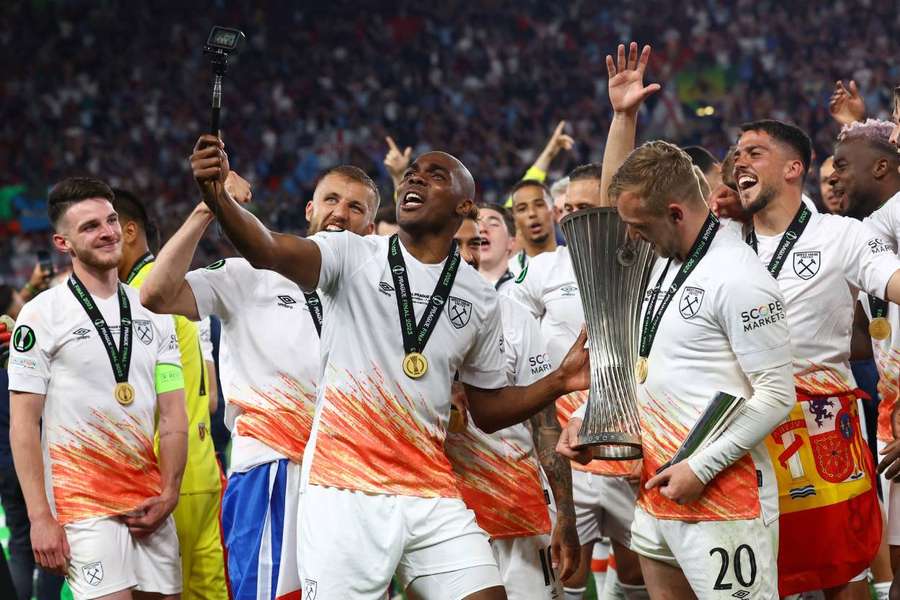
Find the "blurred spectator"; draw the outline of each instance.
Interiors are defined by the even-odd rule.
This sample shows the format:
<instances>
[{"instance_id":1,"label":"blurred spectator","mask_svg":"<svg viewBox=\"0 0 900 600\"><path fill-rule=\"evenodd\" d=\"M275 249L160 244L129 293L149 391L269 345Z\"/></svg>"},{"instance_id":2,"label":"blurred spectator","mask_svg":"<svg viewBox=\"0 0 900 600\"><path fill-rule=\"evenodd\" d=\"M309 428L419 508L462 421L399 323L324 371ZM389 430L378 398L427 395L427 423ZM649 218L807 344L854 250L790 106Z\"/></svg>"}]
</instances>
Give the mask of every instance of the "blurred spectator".
<instances>
[{"instance_id":1,"label":"blurred spectator","mask_svg":"<svg viewBox=\"0 0 900 600\"><path fill-rule=\"evenodd\" d=\"M28 275L21 257L44 245L44 198L48 184L75 173L91 173L152 200L154 213L167 216L162 235L170 234L198 198L184 160L207 121L211 74L201 47L213 23L241 27L249 40L225 80L223 129L233 167L254 183L254 208L274 229L302 232L306 226L303 209L319 171L340 163L357 164L376 178L389 198L389 178L383 159L385 137L414 142L413 155L427 148L443 148L459 156L477 178L480 200L496 203L535 158L549 127L566 117L578 146L555 165L550 182L576 165L600 159L609 122L604 55L619 41L632 38L655 45L651 73L664 84L662 92L648 102L640 130L646 138L665 137L681 145L702 145L720 160L740 123L765 116L796 122L811 134L817 155L828 156L838 127L829 117L829 98L837 78L853 78L870 117L888 117L891 86L900 80L899 13L891 0L869 0L861 11L851 3L687 0L679 3L565 3L444 0L437 11L429 2L364 3L350 12L347 4L270 2L264 6L204 1L188 12L180 4L54 2L32 0L7 5L0 47L6 63L0 96L0 274ZM205 240L197 256L201 265L230 252L226 241L215 235Z\"/></svg>"}]
</instances>

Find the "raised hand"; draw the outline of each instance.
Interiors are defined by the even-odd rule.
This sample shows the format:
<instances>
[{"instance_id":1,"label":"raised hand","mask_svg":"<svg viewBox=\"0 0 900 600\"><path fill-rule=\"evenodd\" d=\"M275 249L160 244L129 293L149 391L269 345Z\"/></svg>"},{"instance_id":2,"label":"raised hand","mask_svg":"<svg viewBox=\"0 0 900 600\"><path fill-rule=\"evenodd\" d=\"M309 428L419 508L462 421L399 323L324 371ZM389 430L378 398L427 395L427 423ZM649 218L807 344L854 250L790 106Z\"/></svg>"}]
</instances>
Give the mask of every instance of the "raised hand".
<instances>
[{"instance_id":1,"label":"raised hand","mask_svg":"<svg viewBox=\"0 0 900 600\"><path fill-rule=\"evenodd\" d=\"M410 163L412 148L407 146L402 153L391 136L385 138L389 148L383 162L389 174L396 185L402 178L403 174L408 167Z\"/></svg>"},{"instance_id":2,"label":"raised hand","mask_svg":"<svg viewBox=\"0 0 900 600\"><path fill-rule=\"evenodd\" d=\"M832 116L839 124L846 125L858 121L864 121L866 112L865 102L861 96L854 80L850 80L849 87L845 88L842 81L838 80L835 84L835 88L829 103L829 109Z\"/></svg>"},{"instance_id":3,"label":"raised hand","mask_svg":"<svg viewBox=\"0 0 900 600\"><path fill-rule=\"evenodd\" d=\"M189 159L194 177L199 187L204 201L212 207L216 205L218 192L227 179L229 168L228 158L224 150L224 144L218 137L206 134L199 138Z\"/></svg>"},{"instance_id":4,"label":"raised hand","mask_svg":"<svg viewBox=\"0 0 900 600\"><path fill-rule=\"evenodd\" d=\"M633 116L647 97L661 89L660 85L656 83L644 86L643 81L644 74L650 57L651 47L646 44L638 57L638 46L636 42L630 42L627 62L623 43L618 46L616 62L611 55L607 55L606 60L609 78L608 87L609 98L614 112L627 114Z\"/></svg>"},{"instance_id":5,"label":"raised hand","mask_svg":"<svg viewBox=\"0 0 900 600\"><path fill-rule=\"evenodd\" d=\"M566 121L564 120L559 122L547 144L543 152L547 154L550 159L554 158L561 150L570 151L574 146L575 140L570 136L564 133Z\"/></svg>"}]
</instances>

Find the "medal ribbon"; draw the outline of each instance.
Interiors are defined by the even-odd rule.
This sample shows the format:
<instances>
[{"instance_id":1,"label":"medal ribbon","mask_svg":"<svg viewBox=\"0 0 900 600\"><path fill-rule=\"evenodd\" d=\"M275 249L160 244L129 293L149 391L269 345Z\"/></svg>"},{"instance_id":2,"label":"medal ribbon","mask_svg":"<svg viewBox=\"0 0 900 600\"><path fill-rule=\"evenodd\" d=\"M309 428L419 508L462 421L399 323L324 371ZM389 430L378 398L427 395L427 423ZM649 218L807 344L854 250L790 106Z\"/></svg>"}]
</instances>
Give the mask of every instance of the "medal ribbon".
<instances>
[{"instance_id":1,"label":"medal ribbon","mask_svg":"<svg viewBox=\"0 0 900 600\"><path fill-rule=\"evenodd\" d=\"M767 267L767 269L773 277L777 278L785 262L787 257L806 227L812 214L811 210L802 201L800 208L795 215L788 228L783 235L781 240L774 254ZM754 230L752 228L747 237L746 241L758 255L758 240Z\"/></svg>"},{"instance_id":2,"label":"medal ribbon","mask_svg":"<svg viewBox=\"0 0 900 600\"><path fill-rule=\"evenodd\" d=\"M148 252L141 256L131 269L126 279L125 283L128 284L134 279L144 266L155 260L153 253L148 251Z\"/></svg>"},{"instance_id":3,"label":"medal ribbon","mask_svg":"<svg viewBox=\"0 0 900 600\"><path fill-rule=\"evenodd\" d=\"M120 332L118 350L114 343L110 329L95 302L73 271L68 280L68 286L91 320L105 348L117 383L127 382L129 373L132 343L132 324L130 306L124 285L118 284L118 296L120 315Z\"/></svg>"},{"instance_id":4,"label":"medal ribbon","mask_svg":"<svg viewBox=\"0 0 900 600\"><path fill-rule=\"evenodd\" d=\"M435 288L430 297L421 320L416 325L412 293L411 292L405 262L402 254L398 234L393 234L389 241L388 259L393 279L400 318L404 349L407 354L414 352L422 352L437 323L438 318L442 312L447 301L461 261L458 243L454 240Z\"/></svg>"},{"instance_id":5,"label":"medal ribbon","mask_svg":"<svg viewBox=\"0 0 900 600\"><path fill-rule=\"evenodd\" d=\"M886 317L888 310L888 303L877 297L867 293L868 302L871 314L871 319L884 318Z\"/></svg>"},{"instance_id":6,"label":"medal ribbon","mask_svg":"<svg viewBox=\"0 0 900 600\"><path fill-rule=\"evenodd\" d=\"M672 261L669 259L649 298L648 305L644 315L639 346L639 355L644 358L648 357L662 318L671 301L690 274L697 266L708 250L718 230L719 222L714 213L710 212L697 238L689 251L686 259L679 270L656 310L656 304L662 285Z\"/></svg>"},{"instance_id":7,"label":"medal ribbon","mask_svg":"<svg viewBox=\"0 0 900 600\"><path fill-rule=\"evenodd\" d=\"M323 314L321 301L316 291L309 293L304 293L305 300L310 313L310 316L320 338L323 320Z\"/></svg>"}]
</instances>

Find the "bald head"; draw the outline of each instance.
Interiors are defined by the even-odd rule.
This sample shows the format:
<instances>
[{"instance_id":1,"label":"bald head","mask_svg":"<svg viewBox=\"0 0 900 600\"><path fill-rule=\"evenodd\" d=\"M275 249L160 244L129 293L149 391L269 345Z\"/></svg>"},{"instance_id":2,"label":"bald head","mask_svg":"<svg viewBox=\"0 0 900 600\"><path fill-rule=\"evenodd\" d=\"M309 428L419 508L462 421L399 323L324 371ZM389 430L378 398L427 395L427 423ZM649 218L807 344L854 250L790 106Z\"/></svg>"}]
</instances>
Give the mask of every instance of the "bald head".
<instances>
[{"instance_id":1,"label":"bald head","mask_svg":"<svg viewBox=\"0 0 900 600\"><path fill-rule=\"evenodd\" d=\"M455 157L445 152L433 151L419 155L407 169L397 189L397 219L402 230L429 232L448 230L451 235L457 230L462 218L468 214L474 204L475 186L471 172Z\"/></svg>"},{"instance_id":2,"label":"bald head","mask_svg":"<svg viewBox=\"0 0 900 600\"><path fill-rule=\"evenodd\" d=\"M460 194L460 200L474 200L475 194L475 184L474 179L467 167L461 161L451 154L441 151L432 151L423 154L416 159L416 162L422 161L431 160L444 164L447 169L451 174L451 179L455 186L458 186Z\"/></svg>"}]
</instances>

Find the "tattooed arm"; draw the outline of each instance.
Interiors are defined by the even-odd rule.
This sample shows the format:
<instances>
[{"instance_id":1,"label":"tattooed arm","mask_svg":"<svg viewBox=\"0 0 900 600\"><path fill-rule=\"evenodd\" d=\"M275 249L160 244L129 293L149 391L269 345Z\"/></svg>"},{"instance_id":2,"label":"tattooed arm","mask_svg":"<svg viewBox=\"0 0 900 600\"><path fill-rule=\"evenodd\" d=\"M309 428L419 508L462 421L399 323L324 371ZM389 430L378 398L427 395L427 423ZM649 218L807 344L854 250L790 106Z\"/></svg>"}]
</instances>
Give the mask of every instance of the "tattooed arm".
<instances>
[{"instance_id":1,"label":"tattooed arm","mask_svg":"<svg viewBox=\"0 0 900 600\"><path fill-rule=\"evenodd\" d=\"M555 447L562 431L557 417L555 404L551 404L530 419L535 447L540 463L549 482L557 508L557 515L553 530L551 542L551 556L554 566L558 566L560 579L565 580L577 570L580 557L580 545L576 530L572 486L571 469L569 461L556 452Z\"/></svg>"}]
</instances>

